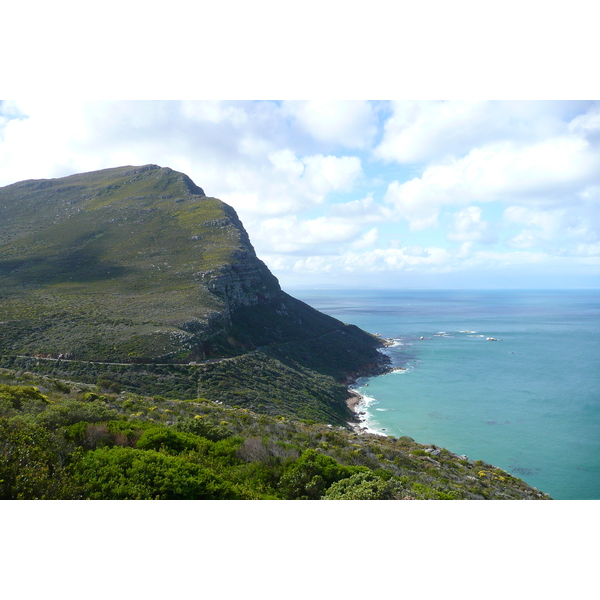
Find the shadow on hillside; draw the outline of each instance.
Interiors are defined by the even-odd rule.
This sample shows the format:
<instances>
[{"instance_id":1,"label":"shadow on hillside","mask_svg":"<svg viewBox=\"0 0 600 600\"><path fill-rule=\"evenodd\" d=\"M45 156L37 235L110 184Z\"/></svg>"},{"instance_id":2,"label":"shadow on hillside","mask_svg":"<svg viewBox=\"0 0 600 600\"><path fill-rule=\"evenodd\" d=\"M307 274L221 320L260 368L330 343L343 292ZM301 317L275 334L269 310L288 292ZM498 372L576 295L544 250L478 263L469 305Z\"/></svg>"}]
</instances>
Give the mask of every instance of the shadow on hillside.
<instances>
[{"instance_id":1,"label":"shadow on hillside","mask_svg":"<svg viewBox=\"0 0 600 600\"><path fill-rule=\"evenodd\" d=\"M86 283L116 279L132 273L132 269L106 261L101 260L98 252L94 252L88 249L78 249L61 256L56 257L41 255L20 259L0 260L0 277L9 285L37 285L67 283Z\"/></svg>"}]
</instances>

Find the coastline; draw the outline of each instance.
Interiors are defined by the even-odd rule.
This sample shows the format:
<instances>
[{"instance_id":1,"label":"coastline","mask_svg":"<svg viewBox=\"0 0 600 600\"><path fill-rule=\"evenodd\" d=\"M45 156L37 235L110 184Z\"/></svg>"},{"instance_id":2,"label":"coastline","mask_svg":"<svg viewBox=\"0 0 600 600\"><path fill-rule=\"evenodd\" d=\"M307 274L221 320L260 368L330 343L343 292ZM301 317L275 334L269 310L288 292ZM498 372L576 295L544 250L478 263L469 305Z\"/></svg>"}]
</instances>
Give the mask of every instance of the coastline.
<instances>
[{"instance_id":1,"label":"coastline","mask_svg":"<svg viewBox=\"0 0 600 600\"><path fill-rule=\"evenodd\" d=\"M394 367L390 366L391 361L388 355L384 352L385 348L396 345L396 340L389 338L382 338L379 334L375 334L379 339L382 344L381 354L382 356L382 364L375 368L371 368L368 373L357 374L346 381L347 395L346 404L352 415L351 419L348 421L348 425L355 433L360 434L370 433L376 435L387 436L387 434L369 429L364 424L367 419L366 411L360 411L359 407L364 406L364 402L365 398L352 386L356 385L358 378L366 377L367 378L378 376L398 371L404 371L408 369L401 367Z\"/></svg>"},{"instance_id":2,"label":"coastline","mask_svg":"<svg viewBox=\"0 0 600 600\"><path fill-rule=\"evenodd\" d=\"M348 396L346 403L352 415L351 419L348 422L349 427L357 434L363 434L366 432L366 428L362 425L363 421L361 418L361 413L357 410L364 399L362 395L352 388L347 387Z\"/></svg>"}]
</instances>

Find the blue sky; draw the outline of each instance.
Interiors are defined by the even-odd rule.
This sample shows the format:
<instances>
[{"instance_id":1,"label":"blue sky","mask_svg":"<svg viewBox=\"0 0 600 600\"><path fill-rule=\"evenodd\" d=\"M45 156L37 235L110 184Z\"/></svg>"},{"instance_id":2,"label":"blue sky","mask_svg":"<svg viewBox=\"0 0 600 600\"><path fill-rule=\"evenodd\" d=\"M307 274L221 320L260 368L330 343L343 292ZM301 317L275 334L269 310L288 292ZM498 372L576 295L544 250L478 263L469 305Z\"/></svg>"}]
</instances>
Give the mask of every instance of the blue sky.
<instances>
[{"instance_id":1,"label":"blue sky","mask_svg":"<svg viewBox=\"0 0 600 600\"><path fill-rule=\"evenodd\" d=\"M246 227L257 252L286 287L344 287L523 288L600 287L600 101L318 101L129 101L47 100L5 101L0 104L0 186L26 179L49 178L115 166L154 163L187 173L209 195L219 198L235 207Z\"/></svg>"}]
</instances>

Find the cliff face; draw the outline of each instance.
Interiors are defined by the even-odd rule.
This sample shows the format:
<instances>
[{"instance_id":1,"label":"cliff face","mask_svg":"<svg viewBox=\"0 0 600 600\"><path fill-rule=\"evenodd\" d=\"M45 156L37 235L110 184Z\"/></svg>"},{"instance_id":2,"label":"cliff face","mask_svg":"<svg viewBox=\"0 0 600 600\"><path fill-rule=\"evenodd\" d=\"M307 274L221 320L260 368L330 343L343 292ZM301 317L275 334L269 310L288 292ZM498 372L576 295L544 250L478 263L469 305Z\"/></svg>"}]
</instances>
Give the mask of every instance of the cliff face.
<instances>
[{"instance_id":1,"label":"cliff face","mask_svg":"<svg viewBox=\"0 0 600 600\"><path fill-rule=\"evenodd\" d=\"M247 234L234 209L215 198L211 198L186 175L154 164L137 167L121 167L48 180L31 180L0 188L0 342L4 355L63 357L100 362L145 363L185 363L212 357L227 357L261 349L280 359L308 364L339 378L381 363L378 339L320 313L283 292L277 280L257 257ZM315 361L315 348L300 354L292 345L327 346L332 359ZM339 354L351 356L345 362L333 357Z\"/></svg>"},{"instance_id":2,"label":"cliff face","mask_svg":"<svg viewBox=\"0 0 600 600\"><path fill-rule=\"evenodd\" d=\"M210 272L202 273L202 278L207 280L206 286L208 290L226 303L228 309L232 311L242 307L252 306L276 300L280 295L281 291L276 280L263 264L247 253L242 256L235 256L235 263L224 266L217 270Z\"/></svg>"}]
</instances>

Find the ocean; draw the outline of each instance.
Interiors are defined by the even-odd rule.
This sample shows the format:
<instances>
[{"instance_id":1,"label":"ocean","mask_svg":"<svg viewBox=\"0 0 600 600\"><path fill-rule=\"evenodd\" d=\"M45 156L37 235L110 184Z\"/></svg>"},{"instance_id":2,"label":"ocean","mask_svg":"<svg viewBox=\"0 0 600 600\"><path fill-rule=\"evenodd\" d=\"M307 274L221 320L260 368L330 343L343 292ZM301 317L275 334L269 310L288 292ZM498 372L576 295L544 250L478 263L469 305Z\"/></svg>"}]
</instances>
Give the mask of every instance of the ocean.
<instances>
[{"instance_id":1,"label":"ocean","mask_svg":"<svg viewBox=\"0 0 600 600\"><path fill-rule=\"evenodd\" d=\"M405 369L381 376L358 380L356 389L365 399L362 409L365 426L372 432L398 437L406 434L420 443L429 443L496 465L557 499L600 499L600 290L484 290L359 290L292 290L292 294L318 310L394 341L394 345L386 349L395 366Z\"/></svg>"}]
</instances>

